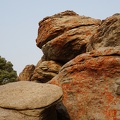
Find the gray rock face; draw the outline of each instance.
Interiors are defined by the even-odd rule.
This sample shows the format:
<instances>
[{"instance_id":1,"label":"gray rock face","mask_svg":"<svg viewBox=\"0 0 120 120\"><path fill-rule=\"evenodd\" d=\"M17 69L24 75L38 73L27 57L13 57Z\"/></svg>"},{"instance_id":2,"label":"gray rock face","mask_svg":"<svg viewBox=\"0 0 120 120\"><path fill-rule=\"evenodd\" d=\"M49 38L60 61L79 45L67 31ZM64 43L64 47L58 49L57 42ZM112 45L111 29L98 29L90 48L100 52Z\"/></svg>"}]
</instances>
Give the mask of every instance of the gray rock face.
<instances>
[{"instance_id":1,"label":"gray rock face","mask_svg":"<svg viewBox=\"0 0 120 120\"><path fill-rule=\"evenodd\" d=\"M63 94L61 88L55 85L45 84L36 83L27 81L21 81L19 82L11 83L1 86L0 87L0 120L38 120L42 120L42 115L41 115L42 111L46 111L47 108L52 109L51 112L54 113L55 111L55 109L53 109L56 103L57 104L60 100L61 102L62 94ZM53 119L55 116L56 115L53 115ZM51 114L50 112L49 114ZM47 113L48 115L48 112ZM41 119L40 117L41 116Z\"/></svg>"},{"instance_id":2,"label":"gray rock face","mask_svg":"<svg viewBox=\"0 0 120 120\"><path fill-rule=\"evenodd\" d=\"M105 47L114 47L119 46L120 48L120 14L114 14L113 16L109 17L102 21L102 22L100 26L97 31L90 40L90 43L88 43L87 51L90 51L95 49L96 51L98 48Z\"/></svg>"}]
</instances>

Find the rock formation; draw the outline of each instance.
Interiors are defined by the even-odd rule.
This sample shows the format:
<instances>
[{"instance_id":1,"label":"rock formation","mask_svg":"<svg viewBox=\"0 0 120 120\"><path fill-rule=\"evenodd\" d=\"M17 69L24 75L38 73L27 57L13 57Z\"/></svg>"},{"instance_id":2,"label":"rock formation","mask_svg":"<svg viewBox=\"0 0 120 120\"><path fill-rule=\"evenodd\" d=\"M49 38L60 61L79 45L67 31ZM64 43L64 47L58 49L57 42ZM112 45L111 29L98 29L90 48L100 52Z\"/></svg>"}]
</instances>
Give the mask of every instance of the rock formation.
<instances>
[{"instance_id":1,"label":"rock formation","mask_svg":"<svg viewBox=\"0 0 120 120\"><path fill-rule=\"evenodd\" d=\"M31 74L32 72L32 77L30 73L29 75L30 75L29 79L27 79L25 80L31 81L35 81L43 83L47 82L52 79L55 75L57 75L62 65L64 64L78 55L86 52L86 45L89 41L91 37L97 30L101 22L101 20L96 19L79 15L72 11L64 11L66 12L62 12L49 17L44 18L44 19L39 22L38 36L36 40L36 43L39 48L43 50L44 55L35 67L34 71L30 72ZM28 67L24 69L19 76L19 80L24 80L24 77L22 76L28 76L29 71ZM28 69L28 73L27 71Z\"/></svg>"},{"instance_id":2,"label":"rock formation","mask_svg":"<svg viewBox=\"0 0 120 120\"><path fill-rule=\"evenodd\" d=\"M34 81L34 80L38 82L43 83L50 81L51 79L57 75L61 67L61 65L60 64L56 62L51 60L52 61L39 61L38 64L37 64L32 77L31 80Z\"/></svg>"},{"instance_id":3,"label":"rock formation","mask_svg":"<svg viewBox=\"0 0 120 120\"><path fill-rule=\"evenodd\" d=\"M67 62L72 59L76 56L82 53L86 52L86 45L93 34L95 34L95 33L101 22L100 20L94 19L89 17L81 16L72 11L66 11L61 13L53 15L54 16L44 18L39 24L38 36L36 40L37 46L42 49L43 52L46 59L48 60L52 60L59 61L64 63Z\"/></svg>"},{"instance_id":4,"label":"rock formation","mask_svg":"<svg viewBox=\"0 0 120 120\"><path fill-rule=\"evenodd\" d=\"M93 35L89 43L88 44L87 51L89 51L103 47L114 47L119 46L120 48L120 14L114 14L113 16L109 17L102 21L102 22L96 33Z\"/></svg>"},{"instance_id":5,"label":"rock formation","mask_svg":"<svg viewBox=\"0 0 120 120\"><path fill-rule=\"evenodd\" d=\"M62 102L56 104L56 107L52 106L52 109L58 114L56 120L120 120L120 14L116 14L103 20L94 19L89 17L81 16L72 11L65 11L43 19L39 23L38 36L36 40L37 46L42 50L44 55L35 67L33 74L30 78L31 80L44 83L47 82L50 84L54 84L62 88L63 92L63 98ZM44 120L50 120L46 117L47 113L50 109L49 108L44 111L41 114Z\"/></svg>"},{"instance_id":6,"label":"rock formation","mask_svg":"<svg viewBox=\"0 0 120 120\"><path fill-rule=\"evenodd\" d=\"M20 73L18 78L16 78L20 81L31 81L31 78L33 74L35 67L34 65L26 65L22 72Z\"/></svg>"},{"instance_id":7,"label":"rock formation","mask_svg":"<svg viewBox=\"0 0 120 120\"><path fill-rule=\"evenodd\" d=\"M89 52L91 53L86 53L78 56L64 65L61 69L58 75L52 79L50 83L56 84L62 87L64 93L64 97L63 102L67 109L69 114L70 114L71 120L109 120L120 119L119 112L120 99L119 94L120 93L118 89L119 85L119 84L115 82L120 80L120 48L108 48L110 49L105 49Z\"/></svg>"},{"instance_id":8,"label":"rock formation","mask_svg":"<svg viewBox=\"0 0 120 120\"><path fill-rule=\"evenodd\" d=\"M55 108L57 103L58 103L62 100L62 96L63 94L61 88L55 85L46 84L42 84L33 82L25 81L21 81L19 82L11 83L1 86L0 87L0 120L55 120L57 119L57 115L56 110ZM49 117L46 119L43 118L47 116ZM46 113L45 115L43 114Z\"/></svg>"},{"instance_id":9,"label":"rock formation","mask_svg":"<svg viewBox=\"0 0 120 120\"><path fill-rule=\"evenodd\" d=\"M63 102L67 109L71 119L72 120L119 120L120 118L120 109L119 111L120 103L120 86L119 88L120 82L119 84L120 78L120 15L118 14L117 14L110 17L103 21L102 22L96 33L92 36L89 43L88 42L87 50L90 51L83 54L79 55L78 56L67 63L62 67L58 75L51 80L50 83L55 84L62 87L64 93L64 97Z\"/></svg>"}]
</instances>

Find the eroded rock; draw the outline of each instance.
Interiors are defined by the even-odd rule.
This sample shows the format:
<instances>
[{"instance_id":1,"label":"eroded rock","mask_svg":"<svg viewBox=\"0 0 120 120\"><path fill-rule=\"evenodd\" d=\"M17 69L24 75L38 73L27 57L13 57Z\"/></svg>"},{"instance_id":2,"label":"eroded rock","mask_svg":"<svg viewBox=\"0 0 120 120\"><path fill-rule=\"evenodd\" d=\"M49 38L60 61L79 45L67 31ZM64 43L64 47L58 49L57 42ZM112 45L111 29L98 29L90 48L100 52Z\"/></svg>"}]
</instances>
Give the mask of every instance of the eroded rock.
<instances>
[{"instance_id":1,"label":"eroded rock","mask_svg":"<svg viewBox=\"0 0 120 120\"><path fill-rule=\"evenodd\" d=\"M86 45L93 34L95 34L96 31L101 22L100 20L94 19L89 17L81 16L72 11L67 11L52 15L54 16L44 18L39 24L38 35L37 39L36 40L37 46L42 49L43 52L46 59L47 60L52 60L59 61L64 63L72 59L79 54L86 52Z\"/></svg>"},{"instance_id":2,"label":"eroded rock","mask_svg":"<svg viewBox=\"0 0 120 120\"><path fill-rule=\"evenodd\" d=\"M64 65L61 69L58 75L51 80L50 83L55 84L61 86L63 90L64 96L63 102L67 109L71 119L72 120L115 120L113 119L119 120L120 118L119 112L120 108L120 87L118 87L118 80L120 77L120 47L110 47L108 48L103 48L83 54L79 55L75 58Z\"/></svg>"},{"instance_id":3,"label":"eroded rock","mask_svg":"<svg viewBox=\"0 0 120 120\"><path fill-rule=\"evenodd\" d=\"M31 81L31 78L33 74L35 67L34 65L26 65L22 72L19 74L18 79L20 81Z\"/></svg>"},{"instance_id":4,"label":"eroded rock","mask_svg":"<svg viewBox=\"0 0 120 120\"><path fill-rule=\"evenodd\" d=\"M42 112L45 111L46 115L47 116L52 115L50 116L54 119L52 120L56 120L56 110L55 108L56 104L60 102L62 98L63 93L61 88L55 85L46 84L42 84L33 82L25 81L21 81L19 82L15 82L0 86L0 120L38 120L43 120ZM48 109L51 111L47 112L47 110Z\"/></svg>"},{"instance_id":5,"label":"eroded rock","mask_svg":"<svg viewBox=\"0 0 120 120\"><path fill-rule=\"evenodd\" d=\"M59 71L62 65L57 62L50 60L52 61L42 61L40 60L36 66L32 77L31 80L33 80L34 82L34 80L41 83L45 83L49 81L58 74Z\"/></svg>"},{"instance_id":6,"label":"eroded rock","mask_svg":"<svg viewBox=\"0 0 120 120\"><path fill-rule=\"evenodd\" d=\"M96 50L102 47L114 47L119 46L120 48L120 14L114 14L113 16L109 17L102 21L102 22L96 33L94 34L90 41L90 43L88 43L87 51L90 51L96 49Z\"/></svg>"}]
</instances>

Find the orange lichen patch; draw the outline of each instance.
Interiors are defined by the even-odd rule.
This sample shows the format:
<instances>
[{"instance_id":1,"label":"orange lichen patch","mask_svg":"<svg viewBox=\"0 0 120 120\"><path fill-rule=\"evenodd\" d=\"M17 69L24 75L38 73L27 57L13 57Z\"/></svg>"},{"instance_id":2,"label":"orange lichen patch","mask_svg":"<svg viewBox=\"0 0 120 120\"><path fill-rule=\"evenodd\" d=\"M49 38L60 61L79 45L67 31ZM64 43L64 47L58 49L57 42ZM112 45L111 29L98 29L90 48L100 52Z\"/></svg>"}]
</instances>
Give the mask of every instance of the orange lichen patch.
<instances>
[{"instance_id":1,"label":"orange lichen patch","mask_svg":"<svg viewBox=\"0 0 120 120\"><path fill-rule=\"evenodd\" d=\"M104 113L106 116L107 120L119 120L116 118L117 114L117 110L113 109L114 110L109 109L109 107L106 107Z\"/></svg>"},{"instance_id":2,"label":"orange lichen patch","mask_svg":"<svg viewBox=\"0 0 120 120\"><path fill-rule=\"evenodd\" d=\"M119 65L118 67L118 62L117 61L114 57L110 56L104 56L106 57L94 58L90 60L87 60L85 64L85 67L90 71L88 72L93 71L94 73L94 69L98 75L102 74L107 77L113 77L113 75L116 75L118 69L119 71L120 67Z\"/></svg>"},{"instance_id":3,"label":"orange lichen patch","mask_svg":"<svg viewBox=\"0 0 120 120\"><path fill-rule=\"evenodd\" d=\"M105 120L119 120L118 117L119 117L118 112L118 107L120 102L120 96L117 96L115 92L116 88L116 77L119 78L120 76L120 60L119 56L115 55L116 56L109 55L109 52L113 53L114 51L110 50L106 50L107 54L102 51L96 52L96 54L94 54L86 53L78 56L63 66L58 75L56 78L52 78L59 81L59 83L63 89L64 95L63 102L65 105L70 115L71 119L72 120L87 120L88 118L92 120L98 119Z\"/></svg>"},{"instance_id":4,"label":"orange lichen patch","mask_svg":"<svg viewBox=\"0 0 120 120\"><path fill-rule=\"evenodd\" d=\"M110 93L108 89L106 86L104 94L105 98L105 102L104 100L106 106L104 108L104 113L106 116L107 120L118 120L116 117L117 113L117 109L116 109L111 106L113 106L117 104L117 100L111 91Z\"/></svg>"},{"instance_id":5,"label":"orange lichen patch","mask_svg":"<svg viewBox=\"0 0 120 120\"><path fill-rule=\"evenodd\" d=\"M89 32L86 32L86 36L89 36L93 34Z\"/></svg>"},{"instance_id":6,"label":"orange lichen patch","mask_svg":"<svg viewBox=\"0 0 120 120\"><path fill-rule=\"evenodd\" d=\"M106 99L107 104L109 105L113 102L114 98L114 97L111 92L106 91L105 93Z\"/></svg>"}]
</instances>

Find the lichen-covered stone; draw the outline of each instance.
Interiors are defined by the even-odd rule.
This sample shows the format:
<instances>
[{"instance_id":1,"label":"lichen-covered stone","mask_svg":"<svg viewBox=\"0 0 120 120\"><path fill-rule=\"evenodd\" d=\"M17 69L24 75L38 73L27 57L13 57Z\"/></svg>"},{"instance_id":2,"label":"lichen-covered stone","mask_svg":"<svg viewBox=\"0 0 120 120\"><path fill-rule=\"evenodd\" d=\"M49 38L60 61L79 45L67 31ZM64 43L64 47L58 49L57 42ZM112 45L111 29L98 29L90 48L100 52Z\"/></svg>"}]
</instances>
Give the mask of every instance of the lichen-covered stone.
<instances>
[{"instance_id":1,"label":"lichen-covered stone","mask_svg":"<svg viewBox=\"0 0 120 120\"><path fill-rule=\"evenodd\" d=\"M120 80L120 49L119 47L113 48L114 47L110 47L108 48L104 48L93 51L89 53L87 53L79 55L75 58L64 65L61 69L58 75L51 80L50 83L52 84L56 84L62 87L64 93L64 97L63 102L67 109L70 116L71 120L119 120L120 118L120 89L118 83L119 78Z\"/></svg>"},{"instance_id":2,"label":"lichen-covered stone","mask_svg":"<svg viewBox=\"0 0 120 120\"><path fill-rule=\"evenodd\" d=\"M101 22L100 20L91 18L90 17L80 16L74 12L72 11L64 11L66 12L62 12L49 17L44 18L39 24L38 35L37 39L36 40L37 46L42 49L43 52L46 59L47 60L52 60L59 61L64 63L67 62L72 59L79 54L86 52L86 45L93 34L95 34L95 33L99 26Z\"/></svg>"}]
</instances>

